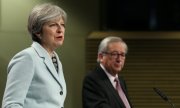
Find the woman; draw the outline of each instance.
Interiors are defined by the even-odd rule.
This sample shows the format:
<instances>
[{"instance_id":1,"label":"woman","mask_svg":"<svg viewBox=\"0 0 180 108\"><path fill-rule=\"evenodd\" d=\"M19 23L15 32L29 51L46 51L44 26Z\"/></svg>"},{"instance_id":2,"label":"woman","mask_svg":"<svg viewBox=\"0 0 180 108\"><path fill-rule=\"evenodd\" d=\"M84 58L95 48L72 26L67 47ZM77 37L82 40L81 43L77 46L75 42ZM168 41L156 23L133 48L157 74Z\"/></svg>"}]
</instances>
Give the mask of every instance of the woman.
<instances>
[{"instance_id":1,"label":"woman","mask_svg":"<svg viewBox=\"0 0 180 108\"><path fill-rule=\"evenodd\" d=\"M65 26L66 18L66 14L64 10L57 6L47 3L38 5L33 8L29 16L28 23L28 30L31 35L33 41L32 46L20 52L13 57L8 66L8 73L6 86L5 90L2 104L2 108L63 108L66 95L66 85L63 74L62 65L57 54L55 53L55 49L62 45L64 40Z\"/></svg>"}]
</instances>

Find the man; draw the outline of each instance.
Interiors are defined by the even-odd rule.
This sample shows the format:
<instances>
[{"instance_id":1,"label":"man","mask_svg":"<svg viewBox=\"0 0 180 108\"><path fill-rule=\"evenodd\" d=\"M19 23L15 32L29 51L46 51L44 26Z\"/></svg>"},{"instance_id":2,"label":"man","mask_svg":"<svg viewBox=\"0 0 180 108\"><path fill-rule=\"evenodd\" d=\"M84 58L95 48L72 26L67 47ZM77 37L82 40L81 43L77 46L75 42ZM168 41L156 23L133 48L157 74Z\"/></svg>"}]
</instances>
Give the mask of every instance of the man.
<instances>
[{"instance_id":1,"label":"man","mask_svg":"<svg viewBox=\"0 0 180 108\"><path fill-rule=\"evenodd\" d=\"M125 42L119 37L110 36L102 40L99 46L97 59L98 63L97 67L84 78L82 93L83 108L132 108L131 104L128 98L126 86L125 81L120 77L118 75L122 69L123 68L128 48Z\"/></svg>"}]
</instances>

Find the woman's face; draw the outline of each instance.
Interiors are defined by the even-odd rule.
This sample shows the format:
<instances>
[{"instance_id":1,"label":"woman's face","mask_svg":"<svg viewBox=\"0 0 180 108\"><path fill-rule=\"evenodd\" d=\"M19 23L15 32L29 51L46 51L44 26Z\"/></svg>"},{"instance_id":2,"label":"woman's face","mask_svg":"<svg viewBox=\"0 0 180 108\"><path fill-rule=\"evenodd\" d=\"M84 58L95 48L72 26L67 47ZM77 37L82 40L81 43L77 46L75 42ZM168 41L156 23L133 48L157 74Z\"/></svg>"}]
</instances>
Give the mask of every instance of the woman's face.
<instances>
[{"instance_id":1,"label":"woman's face","mask_svg":"<svg viewBox=\"0 0 180 108\"><path fill-rule=\"evenodd\" d=\"M41 44L47 51L51 53L53 51L58 47L62 45L64 40L65 28L65 24L63 19L62 18L58 18L53 20L52 20L48 22L43 25L42 30L40 34L37 34L41 40Z\"/></svg>"}]
</instances>

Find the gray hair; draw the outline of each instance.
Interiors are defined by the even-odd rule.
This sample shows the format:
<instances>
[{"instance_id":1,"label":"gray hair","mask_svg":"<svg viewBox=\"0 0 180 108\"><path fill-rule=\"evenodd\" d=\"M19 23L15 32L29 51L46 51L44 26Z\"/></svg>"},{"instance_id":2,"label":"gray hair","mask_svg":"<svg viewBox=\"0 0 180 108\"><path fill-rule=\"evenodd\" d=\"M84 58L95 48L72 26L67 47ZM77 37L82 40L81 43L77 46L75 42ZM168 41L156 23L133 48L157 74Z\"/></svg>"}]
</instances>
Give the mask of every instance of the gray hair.
<instances>
[{"instance_id":1,"label":"gray hair","mask_svg":"<svg viewBox=\"0 0 180 108\"><path fill-rule=\"evenodd\" d=\"M56 18L62 18L65 23L67 19L67 15L66 13L63 9L58 6L48 3L43 3L45 4L37 5L36 5L32 10L29 16L28 23L28 30L32 37L32 40L35 41L40 42L40 40L36 35L36 33L41 33L42 28L45 23L52 20Z\"/></svg>"},{"instance_id":2,"label":"gray hair","mask_svg":"<svg viewBox=\"0 0 180 108\"><path fill-rule=\"evenodd\" d=\"M126 43L122 40L122 38L114 36L109 36L105 38L100 42L98 49L98 54L103 53L101 52L106 52L110 49L108 49L108 45L111 43L118 42L120 42L124 45L125 51L126 54L128 51L128 47ZM99 62L98 58L97 61L98 62Z\"/></svg>"}]
</instances>

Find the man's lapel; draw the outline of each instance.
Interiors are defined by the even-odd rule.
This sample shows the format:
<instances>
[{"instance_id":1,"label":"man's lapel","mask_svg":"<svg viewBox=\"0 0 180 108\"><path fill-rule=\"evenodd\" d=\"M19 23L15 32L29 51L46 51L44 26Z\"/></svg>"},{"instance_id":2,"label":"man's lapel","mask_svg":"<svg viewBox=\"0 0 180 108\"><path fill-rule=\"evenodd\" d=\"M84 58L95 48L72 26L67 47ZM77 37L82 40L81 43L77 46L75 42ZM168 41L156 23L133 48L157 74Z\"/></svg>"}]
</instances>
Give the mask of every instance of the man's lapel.
<instances>
[{"instance_id":1,"label":"man's lapel","mask_svg":"<svg viewBox=\"0 0 180 108\"><path fill-rule=\"evenodd\" d=\"M104 82L105 88L107 88L109 92L113 93L111 94L116 98L114 98L117 102L118 103L120 104L118 105L125 108L124 104L119 96L118 92L117 92L111 83L108 77L105 73L103 69L99 66L98 69L99 67L98 72L99 73L101 78L102 78L103 82Z\"/></svg>"},{"instance_id":2,"label":"man's lapel","mask_svg":"<svg viewBox=\"0 0 180 108\"><path fill-rule=\"evenodd\" d=\"M109 79L108 80L104 80L105 84L109 90L112 94L113 96L114 94L114 96L117 101L117 104L118 102L120 106L125 107L123 102L120 97L118 93L112 85Z\"/></svg>"}]
</instances>

